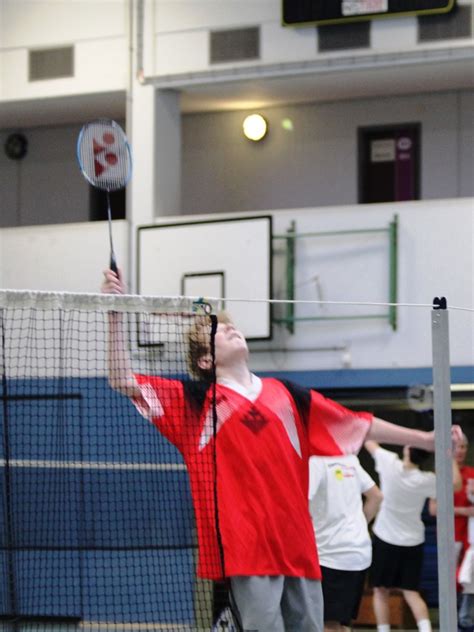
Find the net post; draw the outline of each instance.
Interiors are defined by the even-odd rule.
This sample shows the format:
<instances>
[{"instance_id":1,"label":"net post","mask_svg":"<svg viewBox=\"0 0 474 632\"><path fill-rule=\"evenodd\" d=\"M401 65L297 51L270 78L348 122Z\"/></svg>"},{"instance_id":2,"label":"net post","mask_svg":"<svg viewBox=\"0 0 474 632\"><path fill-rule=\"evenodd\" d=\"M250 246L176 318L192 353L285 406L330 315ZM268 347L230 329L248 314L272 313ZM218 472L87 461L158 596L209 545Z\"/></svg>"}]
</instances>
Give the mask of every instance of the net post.
<instances>
[{"instance_id":1,"label":"net post","mask_svg":"<svg viewBox=\"0 0 474 632\"><path fill-rule=\"evenodd\" d=\"M457 613L456 600L454 526L452 452L451 425L451 399L449 349L449 324L446 298L435 298L433 302L433 310L431 315L432 329L433 385L434 404L435 450L437 500L438 589L439 593L439 630L457 630Z\"/></svg>"}]
</instances>

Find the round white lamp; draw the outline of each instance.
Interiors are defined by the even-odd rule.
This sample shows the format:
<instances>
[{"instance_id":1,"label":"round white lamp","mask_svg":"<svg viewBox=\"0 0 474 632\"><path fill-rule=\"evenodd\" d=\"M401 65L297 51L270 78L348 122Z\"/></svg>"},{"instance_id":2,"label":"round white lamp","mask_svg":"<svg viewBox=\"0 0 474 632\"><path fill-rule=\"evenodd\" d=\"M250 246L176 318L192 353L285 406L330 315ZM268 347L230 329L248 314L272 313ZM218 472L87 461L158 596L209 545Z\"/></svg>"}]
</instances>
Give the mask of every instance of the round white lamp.
<instances>
[{"instance_id":1,"label":"round white lamp","mask_svg":"<svg viewBox=\"0 0 474 632\"><path fill-rule=\"evenodd\" d=\"M251 114L244 119L243 124L243 131L245 136L249 139L253 141L258 141L262 140L265 136L268 130L268 125L266 119L262 115L258 114Z\"/></svg>"}]
</instances>

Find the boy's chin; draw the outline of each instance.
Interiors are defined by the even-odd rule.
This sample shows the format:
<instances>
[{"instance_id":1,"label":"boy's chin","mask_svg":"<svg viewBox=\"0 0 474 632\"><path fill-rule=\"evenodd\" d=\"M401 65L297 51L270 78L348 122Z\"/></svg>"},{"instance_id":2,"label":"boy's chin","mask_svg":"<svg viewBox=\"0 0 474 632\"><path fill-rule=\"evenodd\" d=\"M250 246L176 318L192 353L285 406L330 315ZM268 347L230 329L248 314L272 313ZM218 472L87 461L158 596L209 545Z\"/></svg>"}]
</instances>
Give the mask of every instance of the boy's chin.
<instances>
[{"instance_id":1,"label":"boy's chin","mask_svg":"<svg viewBox=\"0 0 474 632\"><path fill-rule=\"evenodd\" d=\"M229 352L228 357L233 361L239 361L248 359L249 353L248 348L245 342L240 343L242 344L235 345L231 351Z\"/></svg>"}]
</instances>

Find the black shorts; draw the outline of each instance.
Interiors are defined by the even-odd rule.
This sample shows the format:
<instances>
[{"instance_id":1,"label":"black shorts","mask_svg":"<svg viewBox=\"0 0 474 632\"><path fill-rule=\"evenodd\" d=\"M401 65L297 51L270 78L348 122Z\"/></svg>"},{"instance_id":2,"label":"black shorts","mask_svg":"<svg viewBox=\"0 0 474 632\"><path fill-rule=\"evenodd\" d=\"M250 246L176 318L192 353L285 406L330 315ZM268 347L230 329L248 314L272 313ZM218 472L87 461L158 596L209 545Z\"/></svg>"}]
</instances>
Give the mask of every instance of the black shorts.
<instances>
[{"instance_id":1,"label":"black shorts","mask_svg":"<svg viewBox=\"0 0 474 632\"><path fill-rule=\"evenodd\" d=\"M349 627L352 620L357 618L360 603L362 598L366 571L348 571L333 569L321 566L322 578L322 585L324 605L324 621L334 621L338 622L342 625Z\"/></svg>"},{"instance_id":2,"label":"black shorts","mask_svg":"<svg viewBox=\"0 0 474 632\"><path fill-rule=\"evenodd\" d=\"M394 588L417 591L419 590L422 569L424 544L413 546L400 546L387 543L373 534L373 560L369 575L370 579L370 584L374 587L379 587Z\"/></svg>"}]
</instances>

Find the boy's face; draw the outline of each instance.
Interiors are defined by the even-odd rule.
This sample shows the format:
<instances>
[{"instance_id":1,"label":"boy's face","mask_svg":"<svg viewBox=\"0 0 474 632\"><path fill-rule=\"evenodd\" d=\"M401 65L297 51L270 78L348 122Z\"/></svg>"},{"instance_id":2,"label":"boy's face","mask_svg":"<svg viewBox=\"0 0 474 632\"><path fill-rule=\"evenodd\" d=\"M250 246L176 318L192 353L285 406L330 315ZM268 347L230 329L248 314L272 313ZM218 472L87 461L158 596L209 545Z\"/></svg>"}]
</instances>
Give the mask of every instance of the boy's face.
<instances>
[{"instance_id":1,"label":"boy's face","mask_svg":"<svg viewBox=\"0 0 474 632\"><path fill-rule=\"evenodd\" d=\"M233 323L218 323L215 338L216 365L220 367L229 366L244 359L247 360L248 356L248 348L246 340L242 333L236 329Z\"/></svg>"}]
</instances>

